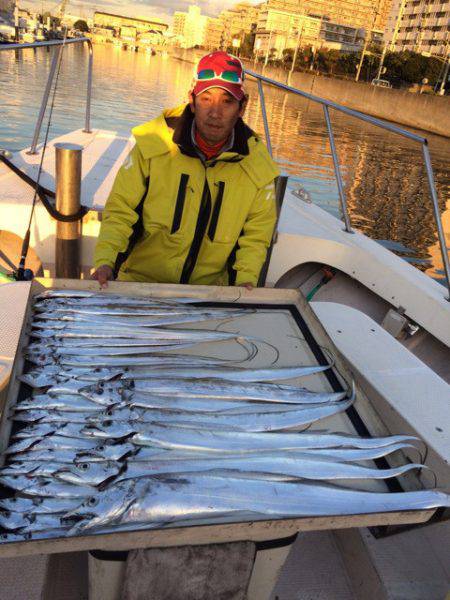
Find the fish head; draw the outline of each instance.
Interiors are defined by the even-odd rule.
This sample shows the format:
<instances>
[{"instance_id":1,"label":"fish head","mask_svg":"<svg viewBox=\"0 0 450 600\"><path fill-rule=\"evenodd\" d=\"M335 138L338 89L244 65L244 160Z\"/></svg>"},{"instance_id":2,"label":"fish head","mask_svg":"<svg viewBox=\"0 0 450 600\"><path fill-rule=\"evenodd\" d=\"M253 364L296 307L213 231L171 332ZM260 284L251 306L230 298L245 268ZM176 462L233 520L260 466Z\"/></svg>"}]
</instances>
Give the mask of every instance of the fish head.
<instances>
[{"instance_id":1,"label":"fish head","mask_svg":"<svg viewBox=\"0 0 450 600\"><path fill-rule=\"evenodd\" d=\"M30 406L30 410L23 410L12 412L10 416L12 420L24 423L38 423L48 417L48 412L43 410L38 409L34 409Z\"/></svg>"},{"instance_id":2,"label":"fish head","mask_svg":"<svg viewBox=\"0 0 450 600\"><path fill-rule=\"evenodd\" d=\"M4 475L0 474L0 483L9 488L20 491L24 490L28 487L30 483L30 479L25 475Z\"/></svg>"},{"instance_id":3,"label":"fish head","mask_svg":"<svg viewBox=\"0 0 450 600\"><path fill-rule=\"evenodd\" d=\"M16 462L12 462L7 465L0 470L0 474L5 475L21 475L32 474L39 467L39 463L17 461Z\"/></svg>"},{"instance_id":4,"label":"fish head","mask_svg":"<svg viewBox=\"0 0 450 600\"><path fill-rule=\"evenodd\" d=\"M133 481L119 483L112 486L100 493L95 494L87 498L81 505L65 514L63 519L72 522L77 519L78 521L69 532L69 535L75 535L80 533L85 530L99 527L103 525L112 524L116 521L123 515L135 498L134 489L135 485Z\"/></svg>"},{"instance_id":5,"label":"fish head","mask_svg":"<svg viewBox=\"0 0 450 600\"><path fill-rule=\"evenodd\" d=\"M127 407L123 408L117 408L116 409L117 405L111 405L103 411L91 414L86 418L86 422L94 424L103 422L112 419L117 422L128 421L133 417L133 411Z\"/></svg>"},{"instance_id":6,"label":"fish head","mask_svg":"<svg viewBox=\"0 0 450 600\"><path fill-rule=\"evenodd\" d=\"M43 388L48 387L54 385L57 381L56 374L51 370L50 366L44 368L31 370L24 374L19 377L19 380L24 383L33 388Z\"/></svg>"},{"instance_id":7,"label":"fish head","mask_svg":"<svg viewBox=\"0 0 450 600\"><path fill-rule=\"evenodd\" d=\"M87 461L91 462L95 460L100 461L118 461L131 454L136 450L135 445L128 443L111 443L107 441L104 442L100 441L100 443L91 449L82 450L77 453L77 458L75 462L80 462Z\"/></svg>"},{"instance_id":8,"label":"fish head","mask_svg":"<svg viewBox=\"0 0 450 600\"><path fill-rule=\"evenodd\" d=\"M16 531L26 527L27 523L27 519L24 513L12 512L1 510L0 513L0 527L6 530L11 531Z\"/></svg>"},{"instance_id":9,"label":"fish head","mask_svg":"<svg viewBox=\"0 0 450 600\"><path fill-rule=\"evenodd\" d=\"M117 476L121 467L111 461L105 462L91 462L85 461L71 465L69 464L55 472L54 476L59 480L74 484L93 485L98 485L106 482Z\"/></svg>"},{"instance_id":10,"label":"fish head","mask_svg":"<svg viewBox=\"0 0 450 600\"><path fill-rule=\"evenodd\" d=\"M117 386L105 385L98 383L99 384L84 386L79 388L78 393L82 396L96 403L103 405L108 406L122 402L122 392L121 388Z\"/></svg>"},{"instance_id":11,"label":"fish head","mask_svg":"<svg viewBox=\"0 0 450 600\"><path fill-rule=\"evenodd\" d=\"M9 512L29 513L35 508L36 504L35 499L26 498L15 496L13 497L0 499L0 509Z\"/></svg>"},{"instance_id":12,"label":"fish head","mask_svg":"<svg viewBox=\"0 0 450 600\"><path fill-rule=\"evenodd\" d=\"M40 442L42 438L36 436L34 437L21 439L14 443L9 446L4 452L4 454L8 455L18 454L24 452Z\"/></svg>"},{"instance_id":13,"label":"fish head","mask_svg":"<svg viewBox=\"0 0 450 600\"><path fill-rule=\"evenodd\" d=\"M25 358L30 362L43 368L47 366L54 365L55 361L54 355L51 349L41 349L39 350L29 351L24 354Z\"/></svg>"},{"instance_id":14,"label":"fish head","mask_svg":"<svg viewBox=\"0 0 450 600\"><path fill-rule=\"evenodd\" d=\"M129 437L135 433L135 428L129 424L124 422L116 422L110 418L101 422L84 427L81 432L87 437L102 439L121 439Z\"/></svg>"}]
</instances>

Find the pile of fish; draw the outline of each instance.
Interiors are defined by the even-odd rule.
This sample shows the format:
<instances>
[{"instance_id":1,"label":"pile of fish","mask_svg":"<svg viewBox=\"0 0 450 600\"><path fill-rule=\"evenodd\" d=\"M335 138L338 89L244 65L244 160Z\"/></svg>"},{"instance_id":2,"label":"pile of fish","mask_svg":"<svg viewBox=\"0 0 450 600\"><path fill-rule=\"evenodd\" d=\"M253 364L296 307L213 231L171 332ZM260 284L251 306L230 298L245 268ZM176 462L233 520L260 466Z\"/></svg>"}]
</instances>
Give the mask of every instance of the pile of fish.
<instances>
[{"instance_id":1,"label":"pile of fish","mask_svg":"<svg viewBox=\"0 0 450 600\"><path fill-rule=\"evenodd\" d=\"M188 323L222 322L255 312L244 308L211 308L188 299L171 300L63 290L45 292L35 298L26 358L31 367L21 378L31 393L21 393L11 413L12 433L0 473L0 483L9 491L0 498L0 540L9 541L166 526L308 516L365 513L450 506L450 497L437 491L376 493L358 490L360 480L393 478L423 467L420 442L416 437L401 435L379 438L366 438L326 432L304 432L312 423L347 410L355 400L352 392L318 392L277 382L325 372L331 365L305 365L283 368L247 369L244 364L257 353L258 339L211 329L185 329ZM239 363L200 355L204 343L237 344L247 352L247 358ZM419 462L379 469L371 461L407 449L416 449ZM195 348L197 355L179 353L182 348Z\"/></svg>"}]
</instances>

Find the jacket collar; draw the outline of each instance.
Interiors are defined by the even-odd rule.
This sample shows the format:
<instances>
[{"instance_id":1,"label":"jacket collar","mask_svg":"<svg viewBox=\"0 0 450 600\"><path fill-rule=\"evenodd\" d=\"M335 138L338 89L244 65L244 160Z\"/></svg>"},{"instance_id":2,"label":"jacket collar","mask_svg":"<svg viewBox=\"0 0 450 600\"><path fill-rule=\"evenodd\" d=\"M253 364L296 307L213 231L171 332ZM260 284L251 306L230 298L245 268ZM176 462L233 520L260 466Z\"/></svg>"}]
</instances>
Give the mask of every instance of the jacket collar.
<instances>
[{"instance_id":1,"label":"jacket collar","mask_svg":"<svg viewBox=\"0 0 450 600\"><path fill-rule=\"evenodd\" d=\"M192 124L193 116L188 105L183 105L173 109L167 110L155 119L142 125L135 127L132 131L144 159L149 159L166 154L175 154L180 151L190 155L200 160L200 158L193 147L189 128ZM239 119L235 127L235 137L233 147L223 153L217 158L207 162L209 167L218 162L238 162L259 189L268 184L280 173L269 155L264 145L256 134ZM176 140L183 146L177 145Z\"/></svg>"},{"instance_id":2,"label":"jacket collar","mask_svg":"<svg viewBox=\"0 0 450 600\"><path fill-rule=\"evenodd\" d=\"M192 125L194 116L188 103L181 115L177 118L166 118L166 125L174 127L173 142L177 144L183 154L194 157L199 158L198 151L195 146L192 139ZM232 146L224 153L214 160L235 160L239 157L243 157L249 155L248 139L256 134L239 118L234 129L234 140Z\"/></svg>"}]
</instances>

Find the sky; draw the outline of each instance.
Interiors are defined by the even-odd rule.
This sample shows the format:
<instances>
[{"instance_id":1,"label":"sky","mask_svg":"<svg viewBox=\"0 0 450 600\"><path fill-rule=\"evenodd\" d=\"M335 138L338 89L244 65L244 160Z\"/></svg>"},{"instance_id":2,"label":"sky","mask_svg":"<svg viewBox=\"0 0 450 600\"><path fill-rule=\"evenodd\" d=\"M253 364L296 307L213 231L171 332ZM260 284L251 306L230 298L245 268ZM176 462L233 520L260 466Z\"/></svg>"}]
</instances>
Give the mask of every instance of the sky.
<instances>
[{"instance_id":1,"label":"sky","mask_svg":"<svg viewBox=\"0 0 450 600\"><path fill-rule=\"evenodd\" d=\"M66 12L70 14L78 14L83 13L85 17L91 16L94 10L105 11L128 16L141 17L159 17L164 20L171 20L174 11L187 11L190 4L196 4L201 7L202 14L210 16L217 16L220 11L237 3L237 0L68 0L67 5ZM19 0L19 6L36 10L40 10L42 4L45 10L53 10L60 2L44 0ZM261 0L247 0L254 5L262 1Z\"/></svg>"}]
</instances>

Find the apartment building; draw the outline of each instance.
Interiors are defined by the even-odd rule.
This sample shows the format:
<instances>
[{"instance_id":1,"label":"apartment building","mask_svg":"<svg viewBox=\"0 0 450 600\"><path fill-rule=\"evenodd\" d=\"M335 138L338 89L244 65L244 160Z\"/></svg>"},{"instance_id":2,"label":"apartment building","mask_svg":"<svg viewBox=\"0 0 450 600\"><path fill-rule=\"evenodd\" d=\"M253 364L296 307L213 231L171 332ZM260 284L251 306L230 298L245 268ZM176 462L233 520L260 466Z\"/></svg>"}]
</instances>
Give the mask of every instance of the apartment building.
<instances>
[{"instance_id":1,"label":"apartment building","mask_svg":"<svg viewBox=\"0 0 450 600\"><path fill-rule=\"evenodd\" d=\"M389 49L393 51L401 51L408 50L420 53L424 52L445 57L449 55L450 49L450 1L422 0L395 0L387 25L385 38Z\"/></svg>"},{"instance_id":2,"label":"apartment building","mask_svg":"<svg viewBox=\"0 0 450 600\"><path fill-rule=\"evenodd\" d=\"M0 0L0 12L11 14L13 13L15 4L15 0Z\"/></svg>"},{"instance_id":3,"label":"apartment building","mask_svg":"<svg viewBox=\"0 0 450 600\"><path fill-rule=\"evenodd\" d=\"M384 30L391 10L392 0L267 0L261 8L261 12L270 9L283 11L291 13L301 13L330 22L368 31L375 31L381 34Z\"/></svg>"},{"instance_id":4,"label":"apartment building","mask_svg":"<svg viewBox=\"0 0 450 600\"><path fill-rule=\"evenodd\" d=\"M322 48L335 49L347 52L355 52L360 50L364 42L365 30L345 24L333 22L327 17L323 16L319 17L265 6L261 9L257 23L255 45L259 54L270 52L277 58L282 58L283 50L297 47L312 46L316 48Z\"/></svg>"},{"instance_id":5,"label":"apartment building","mask_svg":"<svg viewBox=\"0 0 450 600\"><path fill-rule=\"evenodd\" d=\"M219 18L223 24L222 44L224 48L232 46L233 39L242 38L244 34L249 33L255 29L260 9L259 5L250 4L249 2L239 2L232 7L221 12Z\"/></svg>"},{"instance_id":6,"label":"apartment building","mask_svg":"<svg viewBox=\"0 0 450 600\"><path fill-rule=\"evenodd\" d=\"M221 19L208 17L207 20L204 35L204 40L203 44L206 49L211 50L216 50L222 48L222 38L224 30L224 25Z\"/></svg>"},{"instance_id":7,"label":"apartment building","mask_svg":"<svg viewBox=\"0 0 450 600\"><path fill-rule=\"evenodd\" d=\"M321 25L321 19L308 16L304 14L289 12L282 10L267 8L263 8L260 13L256 29L255 46L258 50L258 54L265 54L271 51L274 58L282 58L284 49L292 49L298 46L316 45L320 37Z\"/></svg>"},{"instance_id":8,"label":"apartment building","mask_svg":"<svg viewBox=\"0 0 450 600\"><path fill-rule=\"evenodd\" d=\"M207 17L201 14L201 8L195 5L191 5L188 10L188 12L175 12L173 18L173 30L177 43L180 47L187 48L203 45L204 41L207 22Z\"/></svg>"}]
</instances>

